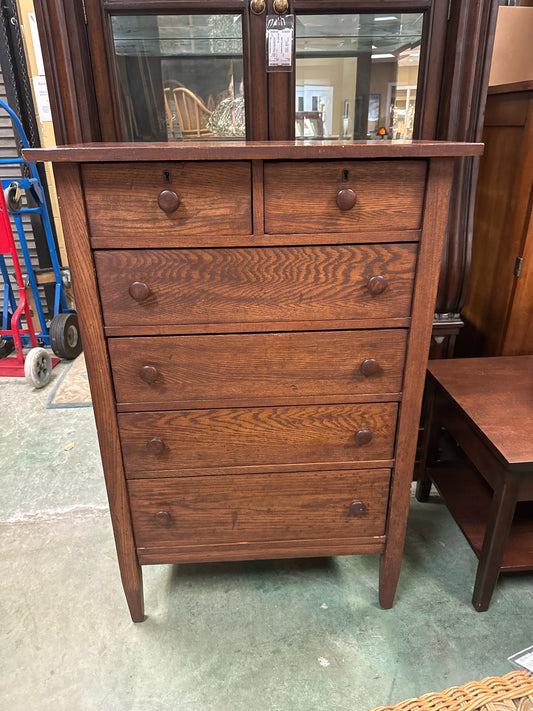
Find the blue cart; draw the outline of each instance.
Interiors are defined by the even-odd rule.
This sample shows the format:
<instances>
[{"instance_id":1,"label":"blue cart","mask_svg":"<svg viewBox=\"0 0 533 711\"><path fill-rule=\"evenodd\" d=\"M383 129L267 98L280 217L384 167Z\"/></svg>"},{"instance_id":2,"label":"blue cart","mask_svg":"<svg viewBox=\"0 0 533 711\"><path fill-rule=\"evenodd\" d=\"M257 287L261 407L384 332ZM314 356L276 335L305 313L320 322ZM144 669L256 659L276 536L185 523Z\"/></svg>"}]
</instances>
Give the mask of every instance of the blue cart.
<instances>
[{"instance_id":1,"label":"blue cart","mask_svg":"<svg viewBox=\"0 0 533 711\"><path fill-rule=\"evenodd\" d=\"M44 193L35 164L20 158L0 159L0 166L15 165L26 165L31 177L24 177L13 179L1 179L1 185L9 213L13 218L22 252L35 308L34 320L37 316L40 330L36 332L37 341L42 345L50 347L59 358L72 359L81 353L82 347L76 312L68 307L64 286L69 282L68 270L60 268ZM41 216L50 256L51 268L36 275L32 265L22 220L23 215L36 213ZM10 318L9 309L15 303L13 290L4 258L0 254L0 270L4 283L3 289L4 293L1 327L5 330ZM48 326L42 306L38 289L38 283L55 283L53 314ZM25 148L30 147L19 118L7 104L0 100L0 107L9 114ZM24 191L30 192L37 207L23 207L22 202ZM0 348L0 357L5 356L13 347L8 338L4 338ZM27 336L23 338L23 345L31 345Z\"/></svg>"}]
</instances>

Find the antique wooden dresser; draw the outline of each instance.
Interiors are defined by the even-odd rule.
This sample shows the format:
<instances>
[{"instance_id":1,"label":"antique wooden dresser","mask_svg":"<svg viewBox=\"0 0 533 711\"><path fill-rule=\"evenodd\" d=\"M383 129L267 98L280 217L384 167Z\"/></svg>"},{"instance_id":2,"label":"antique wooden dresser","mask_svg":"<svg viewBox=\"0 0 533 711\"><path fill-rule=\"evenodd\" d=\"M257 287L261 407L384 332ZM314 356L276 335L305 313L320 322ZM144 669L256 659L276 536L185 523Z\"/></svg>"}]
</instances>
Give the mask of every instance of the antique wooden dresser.
<instances>
[{"instance_id":1,"label":"antique wooden dresser","mask_svg":"<svg viewBox=\"0 0 533 711\"><path fill-rule=\"evenodd\" d=\"M380 605L391 607L400 570L425 371L455 156L480 155L480 144L417 142L310 143L95 144L26 151L27 159L53 162L84 345L122 579L133 621L144 619L141 564L374 553L380 553Z\"/></svg>"}]
</instances>

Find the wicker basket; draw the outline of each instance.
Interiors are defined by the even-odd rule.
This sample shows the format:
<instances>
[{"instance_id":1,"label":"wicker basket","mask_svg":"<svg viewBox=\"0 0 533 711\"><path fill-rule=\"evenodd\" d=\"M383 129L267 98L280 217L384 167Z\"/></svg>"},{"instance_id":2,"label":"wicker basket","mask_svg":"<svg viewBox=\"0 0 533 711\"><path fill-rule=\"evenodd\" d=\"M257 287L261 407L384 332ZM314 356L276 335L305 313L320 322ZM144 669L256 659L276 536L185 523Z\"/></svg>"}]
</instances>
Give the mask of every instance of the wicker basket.
<instances>
[{"instance_id":1,"label":"wicker basket","mask_svg":"<svg viewBox=\"0 0 533 711\"><path fill-rule=\"evenodd\" d=\"M441 693L429 693L417 698L409 699L392 706L384 706L373 709L372 711L497 711L533 711L533 676L524 671L513 671L501 677L490 677L478 682L468 682L461 686L449 688Z\"/></svg>"}]
</instances>

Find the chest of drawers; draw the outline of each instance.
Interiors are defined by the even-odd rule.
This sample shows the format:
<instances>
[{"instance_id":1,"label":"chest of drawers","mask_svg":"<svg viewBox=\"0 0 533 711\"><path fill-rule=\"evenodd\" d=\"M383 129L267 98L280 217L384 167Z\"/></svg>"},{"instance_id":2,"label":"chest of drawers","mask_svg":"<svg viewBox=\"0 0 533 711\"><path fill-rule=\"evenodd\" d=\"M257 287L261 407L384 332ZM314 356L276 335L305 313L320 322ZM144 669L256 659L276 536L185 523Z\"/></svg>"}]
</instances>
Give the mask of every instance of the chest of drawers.
<instances>
[{"instance_id":1,"label":"chest of drawers","mask_svg":"<svg viewBox=\"0 0 533 711\"><path fill-rule=\"evenodd\" d=\"M133 620L144 618L141 567L146 564L371 553L380 553L380 604L391 607L400 569L425 370L447 213L454 156L479 154L479 145L424 143L319 144L93 145L27 152L30 160L53 160L92 394L121 574Z\"/></svg>"}]
</instances>

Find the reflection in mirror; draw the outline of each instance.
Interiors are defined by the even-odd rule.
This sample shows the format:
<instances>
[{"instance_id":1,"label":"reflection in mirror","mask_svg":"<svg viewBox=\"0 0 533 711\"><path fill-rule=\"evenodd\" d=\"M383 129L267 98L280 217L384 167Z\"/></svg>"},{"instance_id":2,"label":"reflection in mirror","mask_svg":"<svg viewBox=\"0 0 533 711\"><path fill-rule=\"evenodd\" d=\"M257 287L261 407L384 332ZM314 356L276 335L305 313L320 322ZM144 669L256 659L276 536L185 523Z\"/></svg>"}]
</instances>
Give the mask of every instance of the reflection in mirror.
<instances>
[{"instance_id":1,"label":"reflection in mirror","mask_svg":"<svg viewBox=\"0 0 533 711\"><path fill-rule=\"evenodd\" d=\"M112 22L117 78L123 117L124 139L130 141L172 141L190 139L245 138L245 103L243 85L242 15L153 15L123 16L112 16Z\"/></svg>"},{"instance_id":2,"label":"reflection in mirror","mask_svg":"<svg viewBox=\"0 0 533 711\"><path fill-rule=\"evenodd\" d=\"M422 13L385 14L299 15L296 22L296 138L374 139L380 137L399 139L411 139L413 134L423 20Z\"/></svg>"}]
</instances>

